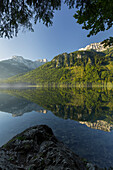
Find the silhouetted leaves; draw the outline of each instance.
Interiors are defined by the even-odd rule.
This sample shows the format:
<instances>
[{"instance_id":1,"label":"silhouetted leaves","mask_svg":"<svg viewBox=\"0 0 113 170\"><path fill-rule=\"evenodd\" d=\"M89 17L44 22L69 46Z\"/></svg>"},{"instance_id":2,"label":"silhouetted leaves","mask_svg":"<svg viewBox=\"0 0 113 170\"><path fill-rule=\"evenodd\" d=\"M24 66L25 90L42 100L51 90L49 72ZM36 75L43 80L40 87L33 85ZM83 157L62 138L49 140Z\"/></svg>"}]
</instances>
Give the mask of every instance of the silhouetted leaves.
<instances>
[{"instance_id":1,"label":"silhouetted leaves","mask_svg":"<svg viewBox=\"0 0 113 170\"><path fill-rule=\"evenodd\" d=\"M5 37L12 38L13 36L17 36L18 32L21 28L30 29L28 30L33 31L33 26L32 28L33 21L36 25L37 21L41 22L47 26L53 25L52 24L52 20L54 16L54 12L61 9L61 7L62 3L66 4L69 8L77 8L77 10L74 16L79 24L83 24L82 28L90 31L88 35L88 37L92 35L96 35L98 32L107 30L111 28L113 24L113 15L112 13L113 9L113 5L112 1L104 0L105 1L99 0L63 0L65 1L57 0L7 0L0 0L0 37ZM113 45L113 39L111 36L110 38L102 42L105 43L105 46L109 45L109 46Z\"/></svg>"},{"instance_id":2,"label":"silhouetted leaves","mask_svg":"<svg viewBox=\"0 0 113 170\"><path fill-rule=\"evenodd\" d=\"M61 5L61 1L59 0L42 0L44 1L38 0L1 0L0 3L0 37L4 37L11 38L14 36L17 36L17 34L21 27L29 29L31 31L33 31L32 23L34 22L36 25L37 21L44 23L47 26L52 25L52 19L54 15L54 10L56 10L60 9Z\"/></svg>"},{"instance_id":3,"label":"silhouetted leaves","mask_svg":"<svg viewBox=\"0 0 113 170\"><path fill-rule=\"evenodd\" d=\"M107 30L111 28L113 24L113 13L112 15L113 7L113 3L112 1L104 0L105 1L99 0L79 0L81 1L77 1L77 6L78 10L74 16L79 24L83 24L82 28L88 30L90 30L89 34L86 36L90 37L92 35L96 35L98 32ZM105 46L109 45L109 46L113 45L113 37L110 37L110 38L104 41L103 42Z\"/></svg>"}]
</instances>

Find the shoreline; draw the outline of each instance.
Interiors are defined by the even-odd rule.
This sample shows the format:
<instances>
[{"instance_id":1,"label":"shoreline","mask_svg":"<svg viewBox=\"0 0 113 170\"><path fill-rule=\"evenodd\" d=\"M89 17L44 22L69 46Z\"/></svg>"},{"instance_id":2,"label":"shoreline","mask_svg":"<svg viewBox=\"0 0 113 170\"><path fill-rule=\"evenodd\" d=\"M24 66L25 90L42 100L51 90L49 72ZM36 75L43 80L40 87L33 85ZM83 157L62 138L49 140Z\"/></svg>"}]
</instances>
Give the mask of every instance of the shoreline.
<instances>
[{"instance_id":1,"label":"shoreline","mask_svg":"<svg viewBox=\"0 0 113 170\"><path fill-rule=\"evenodd\" d=\"M20 83L0 83L0 88L4 88L4 87L6 88L11 87L9 88L14 87L20 88L25 87L72 87L87 88L113 88L113 84L112 82L100 83L96 82L98 83L88 82L84 82L86 83L82 82L68 83L57 83L51 82L53 83L40 83L36 84Z\"/></svg>"}]
</instances>

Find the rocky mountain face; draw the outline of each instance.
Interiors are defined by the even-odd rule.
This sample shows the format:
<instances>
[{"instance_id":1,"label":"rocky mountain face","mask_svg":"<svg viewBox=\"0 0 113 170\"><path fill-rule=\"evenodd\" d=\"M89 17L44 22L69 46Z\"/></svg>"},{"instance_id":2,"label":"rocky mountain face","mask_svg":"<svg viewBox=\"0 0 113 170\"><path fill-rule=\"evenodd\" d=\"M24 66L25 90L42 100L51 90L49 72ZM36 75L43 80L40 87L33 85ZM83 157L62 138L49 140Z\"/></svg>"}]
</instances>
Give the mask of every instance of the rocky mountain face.
<instances>
[{"instance_id":1,"label":"rocky mountain face","mask_svg":"<svg viewBox=\"0 0 113 170\"><path fill-rule=\"evenodd\" d=\"M88 64L86 63L93 64L94 62L94 57L95 55L99 55L102 56L106 54L98 52L92 51L77 51L72 53L67 54L69 53L64 53L57 56L52 60L52 66L55 67L65 67L74 66L75 64L79 66L79 64L80 66L82 61L83 65L84 65Z\"/></svg>"},{"instance_id":2,"label":"rocky mountain face","mask_svg":"<svg viewBox=\"0 0 113 170\"><path fill-rule=\"evenodd\" d=\"M55 67L65 67L74 66L76 62L76 65L81 65L80 61L82 61L84 64L85 67L85 64L90 63L88 64L92 64L94 63L94 59L96 55L101 56L105 56L106 54L105 55L105 50L108 50L108 54L109 53L109 49L113 48L112 47L108 47L104 48L104 45L100 42L98 43L93 43L89 45L84 48L78 49L80 50L67 54L69 53L64 53L59 55L55 57L54 58L52 61L52 66Z\"/></svg>"},{"instance_id":3,"label":"rocky mountain face","mask_svg":"<svg viewBox=\"0 0 113 170\"><path fill-rule=\"evenodd\" d=\"M21 56L13 56L11 59L0 61L0 79L5 79L12 76L17 75L15 74L25 73L34 69L35 69L44 64L47 62L47 59L37 60L38 61L33 61L26 59L25 59Z\"/></svg>"},{"instance_id":4,"label":"rocky mountain face","mask_svg":"<svg viewBox=\"0 0 113 170\"><path fill-rule=\"evenodd\" d=\"M80 48L79 51L93 50L100 52L108 49L109 47L104 48L104 46L105 45L101 44L101 42L97 43L93 43L89 45L88 45L84 48Z\"/></svg>"}]
</instances>

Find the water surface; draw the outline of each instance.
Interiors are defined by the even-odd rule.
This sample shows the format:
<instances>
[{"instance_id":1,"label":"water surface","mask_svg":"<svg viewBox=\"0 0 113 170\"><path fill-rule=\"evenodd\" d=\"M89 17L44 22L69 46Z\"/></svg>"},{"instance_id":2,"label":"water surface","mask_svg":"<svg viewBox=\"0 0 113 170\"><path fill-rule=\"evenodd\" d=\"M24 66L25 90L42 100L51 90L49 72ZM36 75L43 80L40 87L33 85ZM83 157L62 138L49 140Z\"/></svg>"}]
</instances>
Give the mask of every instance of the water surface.
<instances>
[{"instance_id":1,"label":"water surface","mask_svg":"<svg viewBox=\"0 0 113 170\"><path fill-rule=\"evenodd\" d=\"M34 88L32 89L2 89L0 92L0 147L4 144L10 139L17 134L21 132L25 129L32 126L41 124L45 124L51 127L54 133L59 140L62 141L71 149L77 154L91 162L96 164L101 167L108 167L113 166L113 111L113 91L106 89L77 88Z\"/></svg>"}]
</instances>

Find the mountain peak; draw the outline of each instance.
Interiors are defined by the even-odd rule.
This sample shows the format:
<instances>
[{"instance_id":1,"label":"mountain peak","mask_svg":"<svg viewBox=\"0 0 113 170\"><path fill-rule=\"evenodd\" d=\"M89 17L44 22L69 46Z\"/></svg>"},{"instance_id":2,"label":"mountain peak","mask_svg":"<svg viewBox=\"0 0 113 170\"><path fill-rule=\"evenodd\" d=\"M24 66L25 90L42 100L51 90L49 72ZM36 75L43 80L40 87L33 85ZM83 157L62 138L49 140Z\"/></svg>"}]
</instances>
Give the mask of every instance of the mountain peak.
<instances>
[{"instance_id":1,"label":"mountain peak","mask_svg":"<svg viewBox=\"0 0 113 170\"><path fill-rule=\"evenodd\" d=\"M15 75L18 74L27 72L37 68L42 65L46 63L47 61L48 63L47 59L42 59L38 61L33 61L29 59L26 59L21 56L14 55L16 56L13 56L9 59L1 61L0 62L0 79L4 79Z\"/></svg>"},{"instance_id":2,"label":"mountain peak","mask_svg":"<svg viewBox=\"0 0 113 170\"><path fill-rule=\"evenodd\" d=\"M40 59L36 61L28 60L30 59L25 59L21 56L15 56L17 55L13 56L12 57L11 61L13 65L14 64L15 66L15 62L17 64L23 64L30 69L35 69L45 63L48 62L47 59Z\"/></svg>"},{"instance_id":3,"label":"mountain peak","mask_svg":"<svg viewBox=\"0 0 113 170\"><path fill-rule=\"evenodd\" d=\"M12 56L12 59L18 62L23 62L25 59L21 56Z\"/></svg>"},{"instance_id":4,"label":"mountain peak","mask_svg":"<svg viewBox=\"0 0 113 170\"><path fill-rule=\"evenodd\" d=\"M101 42L97 43L93 43L89 45L88 44L85 48L81 48L77 51L82 51L91 50L91 49L96 51L99 52L103 51L109 48L108 45L105 49L104 46L104 44L101 44Z\"/></svg>"}]
</instances>

